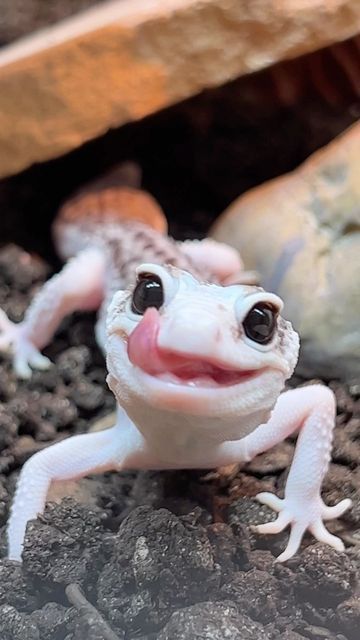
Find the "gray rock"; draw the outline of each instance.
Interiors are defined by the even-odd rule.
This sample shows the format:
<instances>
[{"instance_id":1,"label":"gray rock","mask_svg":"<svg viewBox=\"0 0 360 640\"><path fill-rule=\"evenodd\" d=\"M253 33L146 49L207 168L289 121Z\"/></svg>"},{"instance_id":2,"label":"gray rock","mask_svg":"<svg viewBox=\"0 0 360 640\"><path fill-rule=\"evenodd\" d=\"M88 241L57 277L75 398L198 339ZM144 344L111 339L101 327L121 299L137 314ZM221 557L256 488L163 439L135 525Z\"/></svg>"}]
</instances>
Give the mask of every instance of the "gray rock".
<instances>
[{"instance_id":1,"label":"gray rock","mask_svg":"<svg viewBox=\"0 0 360 640\"><path fill-rule=\"evenodd\" d=\"M271 636L261 624L252 620L245 615L239 612L236 606L231 603L227 603L203 602L178 611L173 614L170 620L160 633L157 640L257 640L269 640Z\"/></svg>"}]
</instances>

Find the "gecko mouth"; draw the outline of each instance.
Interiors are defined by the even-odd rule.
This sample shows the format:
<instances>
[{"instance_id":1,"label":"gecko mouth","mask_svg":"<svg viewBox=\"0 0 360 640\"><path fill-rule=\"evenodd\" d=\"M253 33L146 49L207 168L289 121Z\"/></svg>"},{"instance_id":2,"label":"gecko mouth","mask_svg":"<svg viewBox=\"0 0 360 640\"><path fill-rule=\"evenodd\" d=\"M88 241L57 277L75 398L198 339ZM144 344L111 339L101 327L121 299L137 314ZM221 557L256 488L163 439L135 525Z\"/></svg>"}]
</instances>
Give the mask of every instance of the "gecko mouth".
<instances>
[{"instance_id":1,"label":"gecko mouth","mask_svg":"<svg viewBox=\"0 0 360 640\"><path fill-rule=\"evenodd\" d=\"M249 380L257 375L260 371L256 370L243 371L226 369L222 367L206 361L198 360L193 360L184 358L184 364L164 371L152 373L143 369L147 373L166 383L185 386L195 388L205 388L228 387L234 386ZM180 356L174 356L178 359Z\"/></svg>"},{"instance_id":2,"label":"gecko mouth","mask_svg":"<svg viewBox=\"0 0 360 640\"><path fill-rule=\"evenodd\" d=\"M143 373L165 383L180 386L194 388L208 388L231 387L247 381L253 378L263 371L259 369L243 370L230 368L224 364L213 359L206 359L190 353L181 353L158 347L158 315L155 309L148 309L142 321L130 335L128 339L127 349L130 362Z\"/></svg>"}]
</instances>

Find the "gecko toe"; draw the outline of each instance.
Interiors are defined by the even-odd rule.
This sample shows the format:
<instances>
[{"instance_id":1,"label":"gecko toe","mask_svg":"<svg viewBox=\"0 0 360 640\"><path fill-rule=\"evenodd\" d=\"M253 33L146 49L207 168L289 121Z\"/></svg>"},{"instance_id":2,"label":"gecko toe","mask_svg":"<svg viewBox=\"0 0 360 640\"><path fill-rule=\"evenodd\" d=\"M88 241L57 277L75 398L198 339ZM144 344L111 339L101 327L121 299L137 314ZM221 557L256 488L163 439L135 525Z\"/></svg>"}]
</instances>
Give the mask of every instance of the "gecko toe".
<instances>
[{"instance_id":1,"label":"gecko toe","mask_svg":"<svg viewBox=\"0 0 360 640\"><path fill-rule=\"evenodd\" d=\"M336 505L330 506L323 505L322 516L323 519L326 520L334 519L342 516L352 505L352 501L348 498L341 501Z\"/></svg>"},{"instance_id":2,"label":"gecko toe","mask_svg":"<svg viewBox=\"0 0 360 640\"><path fill-rule=\"evenodd\" d=\"M326 528L321 520L319 520L309 528L311 532L318 541L327 544L331 546L338 551L341 552L345 549L343 541L338 537L330 533Z\"/></svg>"},{"instance_id":3,"label":"gecko toe","mask_svg":"<svg viewBox=\"0 0 360 640\"><path fill-rule=\"evenodd\" d=\"M286 561L296 554L300 546L301 541L307 527L301 523L297 523L292 525L289 539L288 544L284 552L280 554L276 560L277 563L281 563Z\"/></svg>"},{"instance_id":4,"label":"gecko toe","mask_svg":"<svg viewBox=\"0 0 360 640\"><path fill-rule=\"evenodd\" d=\"M30 360L30 363L33 368L43 371L49 369L51 365L52 364L50 359L38 352L35 352L32 356Z\"/></svg>"},{"instance_id":5,"label":"gecko toe","mask_svg":"<svg viewBox=\"0 0 360 640\"><path fill-rule=\"evenodd\" d=\"M275 521L263 524L257 525L253 528L257 533L266 534L275 534L280 532L287 527L290 522L290 518L285 512L281 512Z\"/></svg>"},{"instance_id":6,"label":"gecko toe","mask_svg":"<svg viewBox=\"0 0 360 640\"><path fill-rule=\"evenodd\" d=\"M27 358L19 355L17 355L14 359L14 370L17 376L22 379L26 380L30 378L32 374L32 371L28 363Z\"/></svg>"},{"instance_id":7,"label":"gecko toe","mask_svg":"<svg viewBox=\"0 0 360 640\"><path fill-rule=\"evenodd\" d=\"M256 500L261 503L266 505L272 509L277 512L280 512L283 508L283 500L275 495L269 492L263 492L256 495Z\"/></svg>"}]
</instances>

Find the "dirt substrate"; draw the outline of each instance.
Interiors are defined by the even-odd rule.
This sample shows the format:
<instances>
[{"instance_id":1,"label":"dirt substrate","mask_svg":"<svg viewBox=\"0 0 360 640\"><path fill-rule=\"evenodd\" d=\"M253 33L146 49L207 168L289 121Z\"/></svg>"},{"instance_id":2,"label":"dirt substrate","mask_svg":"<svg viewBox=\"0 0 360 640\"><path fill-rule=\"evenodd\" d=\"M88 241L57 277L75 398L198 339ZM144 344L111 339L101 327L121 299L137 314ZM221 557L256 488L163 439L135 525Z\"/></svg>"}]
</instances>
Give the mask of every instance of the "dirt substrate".
<instances>
[{"instance_id":1,"label":"dirt substrate","mask_svg":"<svg viewBox=\"0 0 360 640\"><path fill-rule=\"evenodd\" d=\"M360 622L360 601L355 583L360 561L360 502L358 461L360 456L360 383L349 388L332 381L338 402L338 424L335 437L334 460L324 486L324 496L329 505L344 497L352 497L355 506L343 519L330 525L331 530L342 535L348 547L344 555L307 538L300 553L285 565L274 564L274 557L284 548L287 533L269 537L254 535L250 526L274 517L270 511L253 500L255 493L264 490L282 491L293 450L292 440L253 461L233 479L220 478L216 473L186 472L109 474L80 481L75 497L48 506L45 515L28 526L23 566L0 558L0 636L2 640L136 640L302 640L357 640ZM105 367L93 338L93 317L77 316L64 323L47 354L56 362L49 373L35 373L30 382L17 382L7 361L0 362L0 526L4 525L19 469L28 456L54 440L88 429L93 422L113 409L113 399L105 384ZM19 319L37 288L49 271L45 264L12 246L0 250L0 305L14 319ZM5 554L4 526L1 533L1 556Z\"/></svg>"}]
</instances>

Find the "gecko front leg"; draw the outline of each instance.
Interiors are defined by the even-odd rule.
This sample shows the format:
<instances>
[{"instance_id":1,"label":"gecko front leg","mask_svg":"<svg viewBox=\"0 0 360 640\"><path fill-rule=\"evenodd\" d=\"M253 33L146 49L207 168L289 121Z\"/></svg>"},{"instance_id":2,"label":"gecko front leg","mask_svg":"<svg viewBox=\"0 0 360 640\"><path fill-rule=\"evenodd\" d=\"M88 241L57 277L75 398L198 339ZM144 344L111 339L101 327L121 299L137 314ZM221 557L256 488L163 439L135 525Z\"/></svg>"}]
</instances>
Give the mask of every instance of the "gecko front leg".
<instances>
[{"instance_id":1,"label":"gecko front leg","mask_svg":"<svg viewBox=\"0 0 360 640\"><path fill-rule=\"evenodd\" d=\"M127 461L131 458L131 463L136 467L139 463L146 464L142 459L144 452L142 438L124 412L119 409L119 416L118 423L113 427L104 431L74 436L53 445L33 455L24 465L19 478L7 528L8 546L8 558L20 561L27 522L43 512L50 484L54 481L76 479L90 474L123 469Z\"/></svg>"},{"instance_id":2,"label":"gecko front leg","mask_svg":"<svg viewBox=\"0 0 360 640\"><path fill-rule=\"evenodd\" d=\"M17 324L10 321L4 312L0 309L0 350L12 353L14 371L19 377L25 379L31 376L31 367L39 369L47 369L51 363L48 358L41 354L41 349L48 344L61 321L65 316L77 310L87 310L96 309L100 304L103 296L105 261L101 252L95 249L86 249L68 262L61 272L52 277L42 288L34 299L27 311L23 321Z\"/></svg>"},{"instance_id":3,"label":"gecko front leg","mask_svg":"<svg viewBox=\"0 0 360 640\"><path fill-rule=\"evenodd\" d=\"M339 517L351 506L351 500L345 499L334 506L326 506L321 497L321 486L330 461L333 432L335 424L335 401L333 393L327 387L319 385L312 385L283 393L279 398L268 422L259 426L256 430L238 443L227 443L224 447L224 453L228 452L231 462L240 461L248 461L280 442L294 432L300 430L294 457L286 484L284 499L268 492L258 494L257 499L279 513L276 521L256 526L258 533L275 534L290 526L290 537L285 551L276 560L283 563L295 554L299 547L305 531L309 530L317 540L328 544L339 551L345 549L342 540L329 532L324 525L324 521Z\"/></svg>"}]
</instances>

